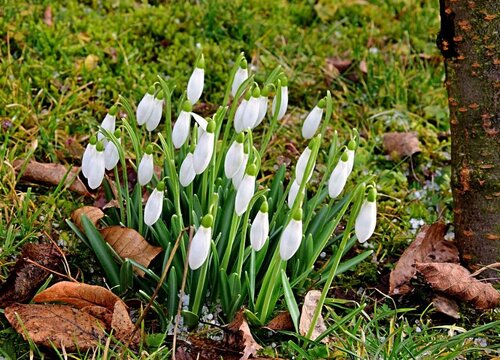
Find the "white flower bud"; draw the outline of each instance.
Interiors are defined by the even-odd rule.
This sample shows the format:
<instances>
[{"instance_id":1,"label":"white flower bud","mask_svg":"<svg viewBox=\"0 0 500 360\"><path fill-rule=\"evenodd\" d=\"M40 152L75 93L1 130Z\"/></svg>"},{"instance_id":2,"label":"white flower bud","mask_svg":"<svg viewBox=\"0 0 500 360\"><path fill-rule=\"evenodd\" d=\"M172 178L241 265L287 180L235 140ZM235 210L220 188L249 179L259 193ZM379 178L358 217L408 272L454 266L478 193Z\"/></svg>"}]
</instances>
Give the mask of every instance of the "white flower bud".
<instances>
[{"instance_id":1,"label":"white flower bud","mask_svg":"<svg viewBox=\"0 0 500 360\"><path fill-rule=\"evenodd\" d=\"M255 183L256 177L248 174L245 174L237 190L235 201L235 211L238 216L240 216L247 211L250 201L254 194L255 190Z\"/></svg>"},{"instance_id":2,"label":"white flower bud","mask_svg":"<svg viewBox=\"0 0 500 360\"><path fill-rule=\"evenodd\" d=\"M248 103L248 101L244 99L243 99L236 111L234 117L234 126L236 133L239 133L243 131L245 123L244 122L244 115L246 107Z\"/></svg>"},{"instance_id":3,"label":"white flower bud","mask_svg":"<svg viewBox=\"0 0 500 360\"><path fill-rule=\"evenodd\" d=\"M259 112L256 123L255 124L253 127L254 128L258 126L263 120L264 119L268 109L268 97L264 96L261 95L259 98Z\"/></svg>"},{"instance_id":4,"label":"white flower bud","mask_svg":"<svg viewBox=\"0 0 500 360\"><path fill-rule=\"evenodd\" d=\"M115 115L111 115L108 113L101 124L101 128L105 129L111 133L114 133L115 129L116 120L116 116ZM97 140L99 141L103 141L103 144L106 145L108 140L105 137L104 133L103 133L99 131L97 135Z\"/></svg>"},{"instance_id":5,"label":"white flower bud","mask_svg":"<svg viewBox=\"0 0 500 360\"><path fill-rule=\"evenodd\" d=\"M287 203L289 208L292 208L299 191L300 187L300 184L297 183L295 179L294 181L293 181L288 194Z\"/></svg>"},{"instance_id":6,"label":"white flower bud","mask_svg":"<svg viewBox=\"0 0 500 360\"><path fill-rule=\"evenodd\" d=\"M288 87L286 86L281 86L281 101L280 106L277 117L278 120L281 120L285 114L287 109L288 103ZM273 113L272 111L273 117L276 112L277 97L276 95L273 99L273 106L272 104Z\"/></svg>"},{"instance_id":7,"label":"white flower bud","mask_svg":"<svg viewBox=\"0 0 500 360\"><path fill-rule=\"evenodd\" d=\"M212 231L211 227L206 227L201 224L197 231L192 240L190 249L189 254L188 262L191 269L195 270L202 266L206 260L208 256L210 248L211 243Z\"/></svg>"},{"instance_id":8,"label":"white flower bud","mask_svg":"<svg viewBox=\"0 0 500 360\"><path fill-rule=\"evenodd\" d=\"M250 241L252 248L256 251L260 251L267 239L269 234L269 223L268 212L262 212L260 209L251 225L250 234Z\"/></svg>"},{"instance_id":9,"label":"white flower bud","mask_svg":"<svg viewBox=\"0 0 500 360\"><path fill-rule=\"evenodd\" d=\"M235 176L242 164L244 159L244 144L239 142L235 140L231 145L226 155L224 165L225 176L229 179L233 178Z\"/></svg>"},{"instance_id":10,"label":"white flower bud","mask_svg":"<svg viewBox=\"0 0 500 360\"><path fill-rule=\"evenodd\" d=\"M236 73L232 84L231 91L231 95L234 97L236 94L238 89L243 82L248 79L248 69L239 67Z\"/></svg>"},{"instance_id":11,"label":"white flower bud","mask_svg":"<svg viewBox=\"0 0 500 360\"><path fill-rule=\"evenodd\" d=\"M204 83L204 69L196 67L193 72L188 82L187 89L187 97L189 101L193 104L197 102L200 98L203 91Z\"/></svg>"},{"instance_id":12,"label":"white flower bud","mask_svg":"<svg viewBox=\"0 0 500 360\"><path fill-rule=\"evenodd\" d=\"M150 116L154 106L153 104L154 102L154 95L151 93L146 93L140 102L137 108L136 115L136 117L138 125L142 125L146 123L147 119L149 119Z\"/></svg>"},{"instance_id":13,"label":"white flower bud","mask_svg":"<svg viewBox=\"0 0 500 360\"><path fill-rule=\"evenodd\" d=\"M152 110L149 117L146 121L146 129L151 132L152 131L158 126L162 116L163 105L164 101L156 98L154 98L152 105Z\"/></svg>"},{"instance_id":14,"label":"white flower bud","mask_svg":"<svg viewBox=\"0 0 500 360\"><path fill-rule=\"evenodd\" d=\"M87 179L88 179L88 184L91 189L95 189L99 187L103 180L105 172L105 159L104 150L102 151L97 150L93 153L93 157L89 161L89 171Z\"/></svg>"},{"instance_id":15,"label":"white flower bud","mask_svg":"<svg viewBox=\"0 0 500 360\"><path fill-rule=\"evenodd\" d=\"M332 172L328 184L328 188L329 196L334 199L339 196L345 186L348 176L348 162L340 159L338 163Z\"/></svg>"},{"instance_id":16,"label":"white flower bud","mask_svg":"<svg viewBox=\"0 0 500 360\"><path fill-rule=\"evenodd\" d=\"M297 162L296 169L295 168L296 181L299 185L302 182L311 153L311 149L307 146L306 148L300 156ZM308 182L312 176L314 165L311 169L310 173L308 174L306 182Z\"/></svg>"},{"instance_id":17,"label":"white flower bud","mask_svg":"<svg viewBox=\"0 0 500 360\"><path fill-rule=\"evenodd\" d=\"M181 165L179 173L179 179L180 183L183 187L187 187L190 183L191 184L194 179L196 175L193 165L193 155L192 153L188 153Z\"/></svg>"},{"instance_id":18,"label":"white flower bud","mask_svg":"<svg viewBox=\"0 0 500 360\"><path fill-rule=\"evenodd\" d=\"M193 154L193 167L197 175L203 173L208 166L211 160L213 154L214 146L214 141L215 135L211 132L204 131L201 135L198 144L197 144Z\"/></svg>"},{"instance_id":19,"label":"white flower bud","mask_svg":"<svg viewBox=\"0 0 500 360\"><path fill-rule=\"evenodd\" d=\"M239 189L238 188L245 174L246 167L248 162L249 156L248 154L244 154L242 163L235 175L232 178L232 183L235 189Z\"/></svg>"},{"instance_id":20,"label":"white flower bud","mask_svg":"<svg viewBox=\"0 0 500 360\"><path fill-rule=\"evenodd\" d=\"M82 164L81 169L83 174L87 179L89 176L90 170L92 166L92 162L95 156L96 149L96 145L94 144L88 143L83 155L82 160Z\"/></svg>"},{"instance_id":21,"label":"white flower bud","mask_svg":"<svg viewBox=\"0 0 500 360\"><path fill-rule=\"evenodd\" d=\"M285 261L288 260L296 253L300 246L302 238L302 220L292 219L287 225L283 231L280 240L280 255L281 259Z\"/></svg>"},{"instance_id":22,"label":"white flower bud","mask_svg":"<svg viewBox=\"0 0 500 360\"><path fill-rule=\"evenodd\" d=\"M159 190L155 188L149 197L145 206L144 213L144 223L149 226L152 226L158 220L161 215L163 206L164 192L163 190Z\"/></svg>"},{"instance_id":23,"label":"white flower bud","mask_svg":"<svg viewBox=\"0 0 500 360\"><path fill-rule=\"evenodd\" d=\"M315 106L306 118L303 124L302 131L302 135L305 139L309 139L313 138L317 131L322 118L323 113L323 109L318 106Z\"/></svg>"},{"instance_id":24,"label":"white flower bud","mask_svg":"<svg viewBox=\"0 0 500 360\"><path fill-rule=\"evenodd\" d=\"M372 235L375 229L376 223L376 215L377 211L376 206L376 201L365 200L361 207L358 215L355 222L355 233L357 237L359 242L362 243L369 239Z\"/></svg>"},{"instance_id":25,"label":"white flower bud","mask_svg":"<svg viewBox=\"0 0 500 360\"><path fill-rule=\"evenodd\" d=\"M258 118L259 112L259 98L257 97L251 96L245 108L242 119L243 126L243 130L249 129L253 129Z\"/></svg>"},{"instance_id":26,"label":"white flower bud","mask_svg":"<svg viewBox=\"0 0 500 360\"><path fill-rule=\"evenodd\" d=\"M153 156L154 155L145 153L142 158L138 168L138 181L141 186L144 186L148 184L151 180L153 176L154 170Z\"/></svg>"},{"instance_id":27,"label":"white flower bud","mask_svg":"<svg viewBox=\"0 0 500 360\"><path fill-rule=\"evenodd\" d=\"M118 150L116 146L112 141L108 141L108 142L105 147L104 155L105 159L105 166L106 170L110 170L114 168L117 164L119 160L119 154ZM121 143L121 139L118 139L119 143Z\"/></svg>"},{"instance_id":28,"label":"white flower bud","mask_svg":"<svg viewBox=\"0 0 500 360\"><path fill-rule=\"evenodd\" d=\"M346 149L348 150L346 150L348 158L347 165L347 175L348 177L351 173L352 172L355 158L355 150Z\"/></svg>"},{"instance_id":29,"label":"white flower bud","mask_svg":"<svg viewBox=\"0 0 500 360\"><path fill-rule=\"evenodd\" d=\"M190 125L190 113L185 111L181 111L176 122L173 127L172 134L172 140L173 144L176 149L180 148L186 141L189 135Z\"/></svg>"}]
</instances>

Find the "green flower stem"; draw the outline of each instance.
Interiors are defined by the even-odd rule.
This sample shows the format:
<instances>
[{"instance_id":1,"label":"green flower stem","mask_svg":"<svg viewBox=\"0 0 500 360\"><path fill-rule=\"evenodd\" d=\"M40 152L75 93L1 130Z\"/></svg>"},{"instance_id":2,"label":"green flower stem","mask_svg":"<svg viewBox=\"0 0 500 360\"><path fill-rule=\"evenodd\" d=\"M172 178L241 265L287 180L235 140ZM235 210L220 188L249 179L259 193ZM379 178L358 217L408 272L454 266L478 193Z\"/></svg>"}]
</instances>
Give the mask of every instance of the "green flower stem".
<instances>
[{"instance_id":1,"label":"green flower stem","mask_svg":"<svg viewBox=\"0 0 500 360\"><path fill-rule=\"evenodd\" d=\"M322 138L324 138L328 124L329 124L333 111L333 102L330 91L327 91L326 101L325 118L322 124L320 134L321 132Z\"/></svg>"},{"instance_id":2,"label":"green flower stem","mask_svg":"<svg viewBox=\"0 0 500 360\"><path fill-rule=\"evenodd\" d=\"M365 189L365 184L363 183L357 189L353 196L354 204L349 218L338 250L335 255L331 269L322 291L321 295L313 315L310 326L306 335L306 339L310 339L314 330L328 293L343 254L347 243L350 237L350 232L354 225L355 220L361 206L364 197ZM308 344L304 344L305 347Z\"/></svg>"},{"instance_id":3,"label":"green flower stem","mask_svg":"<svg viewBox=\"0 0 500 360\"><path fill-rule=\"evenodd\" d=\"M275 291L277 291L276 287L281 285L280 276L281 271L287 264L278 257L274 263L274 267L269 269L272 269L272 276L270 280L269 287L266 292L263 305L261 310L259 313L261 322L265 324L268 317L269 317L269 313L275 305L274 300L274 296Z\"/></svg>"},{"instance_id":4,"label":"green flower stem","mask_svg":"<svg viewBox=\"0 0 500 360\"><path fill-rule=\"evenodd\" d=\"M274 113L272 117L269 125L266 132L263 140L261 144L260 152L260 156L263 157L267 147L270 141L272 136L275 132L278 121L278 117L279 111L281 104L281 82L278 78L276 89L276 105Z\"/></svg>"},{"instance_id":5,"label":"green flower stem","mask_svg":"<svg viewBox=\"0 0 500 360\"><path fill-rule=\"evenodd\" d=\"M122 188L120 183L120 179L119 172L116 166L115 166L113 170L114 170L115 180L117 183L116 187L117 191L118 203L119 201L120 219L121 223L125 224L126 218L125 216L124 201L122 192ZM127 206L127 210L128 212L128 208L131 206ZM142 212L142 208L140 212L141 214ZM128 227L131 224L127 224ZM126 219L128 220L130 221L130 219Z\"/></svg>"},{"instance_id":6,"label":"green flower stem","mask_svg":"<svg viewBox=\"0 0 500 360\"><path fill-rule=\"evenodd\" d=\"M204 293L205 295L205 289L206 277L208 270L208 266L210 262L209 259L207 259L200 270L200 271L196 287L195 296L191 310L194 313L198 315L201 305L202 297Z\"/></svg>"},{"instance_id":7,"label":"green flower stem","mask_svg":"<svg viewBox=\"0 0 500 360\"><path fill-rule=\"evenodd\" d=\"M230 257L237 232L238 227L241 219L241 217L237 215L234 211L233 214L231 222L231 226L229 234L228 243L226 248L224 251L224 255L222 261L221 266L227 273L229 264Z\"/></svg>"}]
</instances>

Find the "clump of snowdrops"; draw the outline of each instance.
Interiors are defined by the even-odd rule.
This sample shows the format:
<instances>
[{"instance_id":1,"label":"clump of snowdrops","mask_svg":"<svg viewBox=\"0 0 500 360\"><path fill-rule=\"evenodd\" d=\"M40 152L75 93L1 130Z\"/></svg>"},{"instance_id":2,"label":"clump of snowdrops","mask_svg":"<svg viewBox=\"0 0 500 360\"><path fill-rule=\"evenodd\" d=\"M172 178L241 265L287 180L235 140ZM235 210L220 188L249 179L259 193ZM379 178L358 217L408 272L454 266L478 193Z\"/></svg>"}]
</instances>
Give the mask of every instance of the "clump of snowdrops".
<instances>
[{"instance_id":1,"label":"clump of snowdrops","mask_svg":"<svg viewBox=\"0 0 500 360\"><path fill-rule=\"evenodd\" d=\"M358 241L364 242L374 233L376 218L376 190L367 177L349 182L359 138L354 128L344 145L335 131L329 140L324 137L332 114L332 98L328 91L303 121L301 134L308 142L290 173L290 181L285 180L287 170L283 164L274 174L261 173L261 160L288 107L288 79L278 67L261 84L257 84L242 53L236 60L230 73L223 103L209 119L192 111L204 90L205 60L200 53L185 91L179 99L173 99L174 87L162 78L152 85L134 110L132 105L123 97L112 107L88 145L82 160L82 172L94 190L102 184L106 170L114 171L115 189L105 180L104 185L108 199L118 201L118 207L106 209L106 225L120 225L137 230L150 244L163 247L164 251L148 269L129 259L121 259L106 244L89 221L84 222L85 233L80 236L90 242L106 273L107 280L119 293L131 289L148 301L170 256L174 258L153 306L166 325L176 313L184 269L189 267L183 300L184 317L196 322L203 306L214 307L220 305L224 319L229 321L243 305L250 322L265 324L277 306L287 306L297 328L299 313L295 296L312 283L323 290L308 336L310 336L335 275L352 268L371 253L366 251L342 263L341 257ZM132 191L128 187L127 169L131 166L137 173L137 183ZM343 232L335 232L342 217L346 220ZM145 272L144 276L139 276L130 270L135 266ZM123 108L126 117L117 120L118 108ZM314 171L319 159L324 165L324 171ZM319 257L323 258L321 269L314 271ZM313 176L317 178L314 188L309 185ZM155 167L162 168L159 177ZM195 230L189 238L189 227Z\"/></svg>"}]
</instances>

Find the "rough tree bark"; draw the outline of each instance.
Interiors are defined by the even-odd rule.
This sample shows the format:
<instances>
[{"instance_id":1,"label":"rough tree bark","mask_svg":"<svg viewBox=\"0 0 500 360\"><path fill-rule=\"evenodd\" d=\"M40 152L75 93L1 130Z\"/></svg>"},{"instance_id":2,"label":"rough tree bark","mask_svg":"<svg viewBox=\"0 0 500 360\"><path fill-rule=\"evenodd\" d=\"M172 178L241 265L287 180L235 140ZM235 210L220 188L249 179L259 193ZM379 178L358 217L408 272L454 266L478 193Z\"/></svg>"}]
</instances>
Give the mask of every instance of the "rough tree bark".
<instances>
[{"instance_id":1,"label":"rough tree bark","mask_svg":"<svg viewBox=\"0 0 500 360\"><path fill-rule=\"evenodd\" d=\"M500 140L499 136L500 106L500 0L440 0L441 20L441 30L437 40L438 46L445 58L446 74L446 86L448 91L452 142L452 184L454 203L454 215L455 235L463 260L471 266L478 265L486 265L500 261Z\"/></svg>"}]
</instances>

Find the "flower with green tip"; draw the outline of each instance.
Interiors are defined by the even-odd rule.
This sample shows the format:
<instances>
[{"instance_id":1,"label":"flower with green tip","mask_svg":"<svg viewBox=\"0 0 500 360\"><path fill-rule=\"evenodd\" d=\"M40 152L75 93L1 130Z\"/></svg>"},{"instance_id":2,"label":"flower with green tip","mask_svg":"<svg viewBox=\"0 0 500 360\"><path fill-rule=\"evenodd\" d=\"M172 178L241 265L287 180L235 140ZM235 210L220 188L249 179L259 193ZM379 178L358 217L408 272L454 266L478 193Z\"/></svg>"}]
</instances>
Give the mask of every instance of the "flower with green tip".
<instances>
[{"instance_id":1,"label":"flower with green tip","mask_svg":"<svg viewBox=\"0 0 500 360\"><path fill-rule=\"evenodd\" d=\"M190 185L194 179L196 175L193 164L193 155L192 153L188 153L186 157L182 163L179 172L179 178L180 184L184 187L186 187Z\"/></svg>"},{"instance_id":2,"label":"flower with green tip","mask_svg":"<svg viewBox=\"0 0 500 360\"><path fill-rule=\"evenodd\" d=\"M348 157L347 164L347 175L348 177L351 173L353 168L355 157L356 142L354 140L350 140L347 146L347 153Z\"/></svg>"},{"instance_id":3,"label":"flower with green tip","mask_svg":"<svg viewBox=\"0 0 500 360\"><path fill-rule=\"evenodd\" d=\"M290 259L296 253L300 246L302 238L302 210L297 208L297 211L293 214L292 218L283 231L280 240L280 256L282 260L286 261Z\"/></svg>"},{"instance_id":4,"label":"flower with green tip","mask_svg":"<svg viewBox=\"0 0 500 360\"><path fill-rule=\"evenodd\" d=\"M229 179L233 178L242 164L244 159L244 134L240 133L233 142L228 150L226 154L224 165L225 176Z\"/></svg>"},{"instance_id":5,"label":"flower with green tip","mask_svg":"<svg viewBox=\"0 0 500 360\"><path fill-rule=\"evenodd\" d=\"M89 178L89 173L92 166L92 161L95 156L97 140L97 138L94 134L90 139L88 144L87 145L82 158L82 164L81 169L83 174L85 178Z\"/></svg>"},{"instance_id":6,"label":"flower with green tip","mask_svg":"<svg viewBox=\"0 0 500 360\"><path fill-rule=\"evenodd\" d=\"M323 99L318 102L318 103L311 111L307 116L303 124L302 131L302 135L305 139L309 139L313 138L317 131L322 118L323 113L325 105L325 100Z\"/></svg>"},{"instance_id":7,"label":"flower with green tip","mask_svg":"<svg viewBox=\"0 0 500 360\"><path fill-rule=\"evenodd\" d=\"M191 117L193 117L200 127L201 129L206 130L207 125L207 121L201 116L192 112L192 104L189 100L185 100L182 106L182 109L174 125L172 132L172 142L175 148L177 149L183 146L186 142L189 136L190 129Z\"/></svg>"},{"instance_id":8,"label":"flower with green tip","mask_svg":"<svg viewBox=\"0 0 500 360\"><path fill-rule=\"evenodd\" d=\"M119 160L119 152L117 147L114 142L110 141L109 140L105 147L105 153L104 151L105 159L105 166L106 170L112 170L117 164ZM114 134L114 135L117 139L119 144L121 144L120 131L116 130Z\"/></svg>"},{"instance_id":9,"label":"flower with green tip","mask_svg":"<svg viewBox=\"0 0 500 360\"><path fill-rule=\"evenodd\" d=\"M239 189L238 188L245 174L245 172L248 162L249 158L249 154L245 153L244 152L243 160L235 175L232 178L232 183L235 189Z\"/></svg>"},{"instance_id":10,"label":"flower with green tip","mask_svg":"<svg viewBox=\"0 0 500 360\"><path fill-rule=\"evenodd\" d=\"M103 143L99 140L96 145L96 150L93 154L92 158L89 159L89 167L87 181L88 179L88 184L91 189L95 189L99 187L103 180L105 172L105 158L104 151L105 149Z\"/></svg>"},{"instance_id":11,"label":"flower with green tip","mask_svg":"<svg viewBox=\"0 0 500 360\"><path fill-rule=\"evenodd\" d=\"M193 167L196 174L200 174L204 172L207 168L211 161L214 149L215 137L215 121L211 120L208 124L205 132L200 128L201 134L199 140L197 144L193 153Z\"/></svg>"},{"instance_id":12,"label":"flower with green tip","mask_svg":"<svg viewBox=\"0 0 500 360\"><path fill-rule=\"evenodd\" d=\"M257 84L252 91L251 97L248 101L247 105L245 106L245 110L243 114L242 119L243 130L252 129L254 128L259 116L259 106L260 90Z\"/></svg>"},{"instance_id":13,"label":"flower with green tip","mask_svg":"<svg viewBox=\"0 0 500 360\"><path fill-rule=\"evenodd\" d=\"M191 269L195 270L201 267L204 263L208 257L210 249L212 237L212 233L213 219L212 215L209 214L204 216L198 229L192 240L189 253L188 262Z\"/></svg>"},{"instance_id":14,"label":"flower with green tip","mask_svg":"<svg viewBox=\"0 0 500 360\"><path fill-rule=\"evenodd\" d=\"M287 203L289 208L292 208L299 191L300 187L300 184L295 180L293 180L288 195L287 199ZM303 193L304 195L305 190L304 188Z\"/></svg>"},{"instance_id":15,"label":"flower with green tip","mask_svg":"<svg viewBox=\"0 0 500 360\"><path fill-rule=\"evenodd\" d=\"M376 225L377 206L376 205L376 196L377 194L375 188L371 187L368 192L367 200L364 201L356 218L355 225L355 233L357 238L360 243L363 243L369 239L372 235L375 229Z\"/></svg>"},{"instance_id":16,"label":"flower with green tip","mask_svg":"<svg viewBox=\"0 0 500 360\"><path fill-rule=\"evenodd\" d=\"M116 121L117 108L116 105L113 105L108 112L105 117L101 124L101 128L106 130L111 133L114 133L115 129ZM104 132L99 131L97 135L97 140L99 141L103 141L103 145L104 143L105 147L108 141L105 136Z\"/></svg>"},{"instance_id":17,"label":"flower with green tip","mask_svg":"<svg viewBox=\"0 0 500 360\"><path fill-rule=\"evenodd\" d=\"M154 170L154 164L152 152L153 150L152 145L148 145L144 154L139 164L138 171L138 181L141 186L147 185L151 180L153 176Z\"/></svg>"},{"instance_id":18,"label":"flower with green tip","mask_svg":"<svg viewBox=\"0 0 500 360\"><path fill-rule=\"evenodd\" d=\"M246 109L247 106L251 97L249 92L248 91L245 95L245 96L239 105L235 113L233 122L236 133L238 133L242 132L245 128L244 116Z\"/></svg>"},{"instance_id":19,"label":"flower with green tip","mask_svg":"<svg viewBox=\"0 0 500 360\"><path fill-rule=\"evenodd\" d=\"M233 97L236 95L237 91L243 82L248 79L248 67L247 60L243 59L240 64L238 70L237 70L232 83L231 90L231 94Z\"/></svg>"},{"instance_id":20,"label":"flower with green tip","mask_svg":"<svg viewBox=\"0 0 500 360\"><path fill-rule=\"evenodd\" d=\"M256 251L260 251L268 238L269 232L268 202L265 200L262 204L259 210L252 223L250 231L250 241L252 248Z\"/></svg>"},{"instance_id":21,"label":"flower with green tip","mask_svg":"<svg viewBox=\"0 0 500 360\"><path fill-rule=\"evenodd\" d=\"M163 203L165 188L165 184L161 181L160 181L149 197L145 206L144 211L144 223L149 226L152 226L160 218L162 211L163 207Z\"/></svg>"},{"instance_id":22,"label":"flower with green tip","mask_svg":"<svg viewBox=\"0 0 500 360\"><path fill-rule=\"evenodd\" d=\"M333 170L330 176L328 183L328 189L329 195L333 200L340 195L344 188L349 175L348 172L348 154L347 149L342 155L339 161Z\"/></svg>"},{"instance_id":23,"label":"flower with green tip","mask_svg":"<svg viewBox=\"0 0 500 360\"><path fill-rule=\"evenodd\" d=\"M304 177L307 165L309 161L312 152L311 147L312 149L313 142L316 140L312 140L308 146L302 153L299 158L295 169L295 171L296 181L299 185ZM306 178L307 178L306 182L308 182L312 176L314 168L314 166L313 166L310 171Z\"/></svg>"},{"instance_id":24,"label":"flower with green tip","mask_svg":"<svg viewBox=\"0 0 500 360\"><path fill-rule=\"evenodd\" d=\"M286 77L282 77L284 78L280 78L281 82L281 86L280 90L281 94L281 98L280 107L278 111L277 118L279 120L281 120L285 114L287 109L288 103L288 87L287 85L288 81ZM274 116L276 112L277 102L277 96L273 97L272 112L273 116Z\"/></svg>"},{"instance_id":25,"label":"flower with green tip","mask_svg":"<svg viewBox=\"0 0 500 360\"><path fill-rule=\"evenodd\" d=\"M256 123L255 124L253 128L257 127L263 120L264 119L268 109L268 97L272 87L271 85L266 85L263 89L259 98L259 112Z\"/></svg>"},{"instance_id":26,"label":"flower with green tip","mask_svg":"<svg viewBox=\"0 0 500 360\"><path fill-rule=\"evenodd\" d=\"M238 187L235 199L235 211L238 216L240 216L246 212L248 208L250 202L255 192L255 183L258 170L256 164L251 164L246 171L244 176L239 186Z\"/></svg>"},{"instance_id":27,"label":"flower with green tip","mask_svg":"<svg viewBox=\"0 0 500 360\"><path fill-rule=\"evenodd\" d=\"M187 89L187 97L189 101L193 104L197 102L200 98L203 91L204 83L204 71L205 63L203 55L201 55L191 76L188 82Z\"/></svg>"},{"instance_id":28,"label":"flower with green tip","mask_svg":"<svg viewBox=\"0 0 500 360\"><path fill-rule=\"evenodd\" d=\"M155 87L151 86L138 104L136 114L136 118L138 125L144 125L151 115L154 105L154 99Z\"/></svg>"},{"instance_id":29,"label":"flower with green tip","mask_svg":"<svg viewBox=\"0 0 500 360\"><path fill-rule=\"evenodd\" d=\"M146 125L146 129L150 132L156 129L160 122L162 115L163 106L164 102L163 97L163 91L160 91L155 97L152 104L152 110L149 117L147 118L145 123Z\"/></svg>"}]
</instances>

